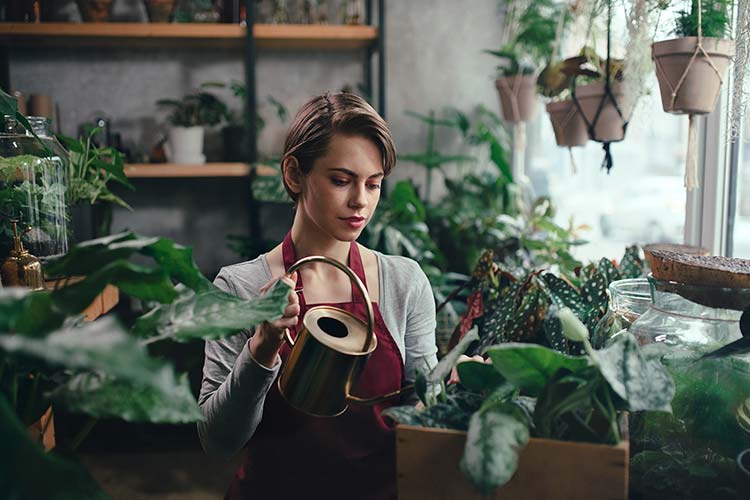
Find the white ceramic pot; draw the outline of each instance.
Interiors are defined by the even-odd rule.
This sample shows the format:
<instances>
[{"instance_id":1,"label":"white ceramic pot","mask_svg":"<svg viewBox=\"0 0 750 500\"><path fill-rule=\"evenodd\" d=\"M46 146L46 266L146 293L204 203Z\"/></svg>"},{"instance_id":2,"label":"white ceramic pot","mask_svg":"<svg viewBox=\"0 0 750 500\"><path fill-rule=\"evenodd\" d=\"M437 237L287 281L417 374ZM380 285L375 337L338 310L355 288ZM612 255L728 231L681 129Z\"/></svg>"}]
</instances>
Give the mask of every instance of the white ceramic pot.
<instances>
[{"instance_id":1,"label":"white ceramic pot","mask_svg":"<svg viewBox=\"0 0 750 500\"><path fill-rule=\"evenodd\" d=\"M186 127L181 127L173 126L168 132L167 140L164 145L164 150L168 163L185 164L205 164L205 157L203 153L204 128L202 126Z\"/></svg>"}]
</instances>

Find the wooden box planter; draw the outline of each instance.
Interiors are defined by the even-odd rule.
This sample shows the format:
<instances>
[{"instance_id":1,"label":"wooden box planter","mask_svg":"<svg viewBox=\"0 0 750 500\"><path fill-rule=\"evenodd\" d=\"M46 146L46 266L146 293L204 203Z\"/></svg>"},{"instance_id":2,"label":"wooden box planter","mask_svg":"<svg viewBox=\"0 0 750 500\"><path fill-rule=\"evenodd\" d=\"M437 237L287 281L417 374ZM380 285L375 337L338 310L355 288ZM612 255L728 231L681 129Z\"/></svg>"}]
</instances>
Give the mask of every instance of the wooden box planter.
<instances>
[{"instance_id":1,"label":"wooden box planter","mask_svg":"<svg viewBox=\"0 0 750 500\"><path fill-rule=\"evenodd\" d=\"M113 285L108 284L104 289L83 312L86 321L93 321L113 309L119 303L119 289ZM69 284L75 283L85 278L77 276L75 277L49 280L45 280L46 289L51 290L63 287Z\"/></svg>"},{"instance_id":2,"label":"wooden box planter","mask_svg":"<svg viewBox=\"0 0 750 500\"><path fill-rule=\"evenodd\" d=\"M510 481L489 497L483 497L458 468L465 445L466 433L460 431L399 425L396 430L397 452L398 496L399 500L427 499L432 500L447 499L478 500L484 498L508 500L572 500L576 499L623 500L628 498L629 445L626 440L616 446L612 446L532 438L521 454L517 471Z\"/></svg>"}]
</instances>

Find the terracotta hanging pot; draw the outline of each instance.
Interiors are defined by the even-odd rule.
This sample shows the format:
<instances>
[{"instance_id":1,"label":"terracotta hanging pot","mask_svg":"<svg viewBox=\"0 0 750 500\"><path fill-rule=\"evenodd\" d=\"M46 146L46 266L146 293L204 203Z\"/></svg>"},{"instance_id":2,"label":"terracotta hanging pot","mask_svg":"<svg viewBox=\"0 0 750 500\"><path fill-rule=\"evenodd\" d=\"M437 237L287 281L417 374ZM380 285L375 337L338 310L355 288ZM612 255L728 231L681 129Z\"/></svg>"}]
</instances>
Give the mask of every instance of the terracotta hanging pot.
<instances>
[{"instance_id":1,"label":"terracotta hanging pot","mask_svg":"<svg viewBox=\"0 0 750 500\"><path fill-rule=\"evenodd\" d=\"M589 141L587 126L571 98L563 101L551 102L546 105L546 110L550 117L554 132L557 144L566 147L572 147L585 145Z\"/></svg>"},{"instance_id":2,"label":"terracotta hanging pot","mask_svg":"<svg viewBox=\"0 0 750 500\"><path fill-rule=\"evenodd\" d=\"M498 78L495 83L500 98L503 117L506 121L513 123L524 122L528 121L533 118L536 105L536 77L533 75L516 75Z\"/></svg>"},{"instance_id":3,"label":"terracotta hanging pot","mask_svg":"<svg viewBox=\"0 0 750 500\"><path fill-rule=\"evenodd\" d=\"M622 85L618 82L614 82L611 86L611 93L618 106L622 116L618 113L612 100L608 95L605 99L605 87L604 82L597 82L585 85L576 88L575 93L587 125L593 125L594 129L590 139L600 142L617 142L623 140L625 135L625 125L629 118L631 107L625 100L622 90ZM597 116L600 106L601 110Z\"/></svg>"},{"instance_id":4,"label":"terracotta hanging pot","mask_svg":"<svg viewBox=\"0 0 750 500\"><path fill-rule=\"evenodd\" d=\"M113 4L113 0L77 0L77 4L81 13L82 18L84 22L109 22Z\"/></svg>"},{"instance_id":5,"label":"terracotta hanging pot","mask_svg":"<svg viewBox=\"0 0 750 500\"><path fill-rule=\"evenodd\" d=\"M726 75L730 60L736 50L734 40L702 37L702 46L708 57L700 50L691 66L690 61L697 48L698 37L684 37L660 42L652 43L652 55L656 68L664 111L676 114L706 114L714 111L721 89L722 81ZM689 64L690 68L681 84L679 84ZM673 91L675 96L673 101Z\"/></svg>"},{"instance_id":6,"label":"terracotta hanging pot","mask_svg":"<svg viewBox=\"0 0 750 500\"><path fill-rule=\"evenodd\" d=\"M175 3L175 0L144 0L148 15L149 22L154 23L169 23Z\"/></svg>"}]
</instances>

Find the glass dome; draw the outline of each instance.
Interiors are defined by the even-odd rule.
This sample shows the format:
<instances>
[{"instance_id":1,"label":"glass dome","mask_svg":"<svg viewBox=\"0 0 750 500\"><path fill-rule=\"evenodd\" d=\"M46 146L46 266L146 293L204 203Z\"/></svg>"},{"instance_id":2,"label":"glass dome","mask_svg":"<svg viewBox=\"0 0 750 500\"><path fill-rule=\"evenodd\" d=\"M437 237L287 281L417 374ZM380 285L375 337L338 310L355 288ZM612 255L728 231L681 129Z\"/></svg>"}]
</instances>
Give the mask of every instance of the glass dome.
<instances>
[{"instance_id":1,"label":"glass dome","mask_svg":"<svg viewBox=\"0 0 750 500\"><path fill-rule=\"evenodd\" d=\"M0 131L0 258L6 257L10 251L13 233L11 220L22 218L23 224L31 227L24 240L24 245L31 254L41 258L66 253L68 248L67 225L69 216L65 198L67 165L69 160L67 152L50 131L50 120L42 117L27 117L36 137L12 117L5 114Z\"/></svg>"}]
</instances>

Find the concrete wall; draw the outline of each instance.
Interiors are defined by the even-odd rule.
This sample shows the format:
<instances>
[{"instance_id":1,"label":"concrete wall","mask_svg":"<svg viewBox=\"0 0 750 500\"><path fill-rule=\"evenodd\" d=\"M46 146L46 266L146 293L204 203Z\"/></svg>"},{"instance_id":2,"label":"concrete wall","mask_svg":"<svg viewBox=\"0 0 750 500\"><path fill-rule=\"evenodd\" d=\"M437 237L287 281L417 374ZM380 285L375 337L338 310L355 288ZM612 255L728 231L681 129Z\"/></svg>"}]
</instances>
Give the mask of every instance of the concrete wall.
<instances>
[{"instance_id":1,"label":"concrete wall","mask_svg":"<svg viewBox=\"0 0 750 500\"><path fill-rule=\"evenodd\" d=\"M111 118L113 131L121 133L127 147L140 154L147 153L165 131L165 113L155 106L156 99L180 96L205 81L243 81L242 51L187 47L170 49L20 48L11 51L11 83L14 90L51 95L59 107L61 132L74 136L80 124L102 114ZM499 4L498 0L475 0L458 2L451 0L386 1L386 74L387 114L400 153L420 152L424 147L426 127L404 114L405 109L424 113L450 106L467 111L480 103L494 110L498 106L491 78L495 61L481 50L496 47L500 40ZM205 273L214 274L220 266L236 261L238 257L225 246L226 234L247 234L246 181L233 179L184 179L176 180L135 180L137 192L124 194L136 212L116 211L114 229L130 228L146 234L161 234L194 247L196 259ZM257 75L259 107L268 124L259 139L259 150L267 155L280 151L286 125L278 120L265 98L271 95L285 104L291 115L310 95L363 82L362 52L277 51L264 50L258 54ZM290 210L267 206L262 216L265 234L279 237L289 225ZM145 20L140 0L115 0L115 14L118 19ZM420 167L404 163L397 168L392 179L411 178L421 184L425 175ZM442 151L453 152L459 146L455 134L439 133L437 142ZM210 161L221 154L217 130L207 136L206 152ZM74 19L77 15L75 5L63 4L60 11ZM226 91L221 94L238 110L241 104Z\"/></svg>"}]
</instances>

